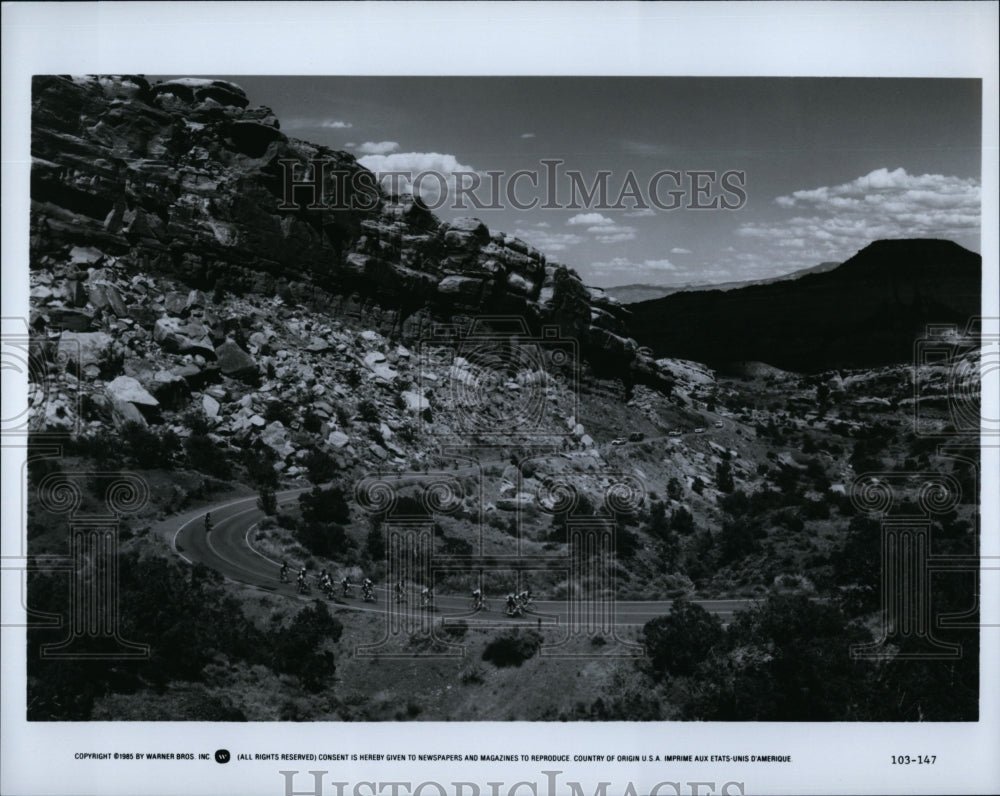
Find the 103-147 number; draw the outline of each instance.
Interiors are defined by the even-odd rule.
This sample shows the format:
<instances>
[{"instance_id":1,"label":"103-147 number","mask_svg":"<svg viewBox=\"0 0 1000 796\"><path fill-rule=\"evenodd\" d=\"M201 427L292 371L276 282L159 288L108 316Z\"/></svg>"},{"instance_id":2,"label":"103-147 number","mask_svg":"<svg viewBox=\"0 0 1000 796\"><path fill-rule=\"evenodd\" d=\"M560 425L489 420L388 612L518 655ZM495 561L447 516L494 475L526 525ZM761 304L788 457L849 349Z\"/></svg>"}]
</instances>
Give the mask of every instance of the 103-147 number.
<instances>
[{"instance_id":1,"label":"103-147 number","mask_svg":"<svg viewBox=\"0 0 1000 796\"><path fill-rule=\"evenodd\" d=\"M891 755L891 761L893 765L909 765L913 764L924 765L930 765L936 763L936 755Z\"/></svg>"}]
</instances>

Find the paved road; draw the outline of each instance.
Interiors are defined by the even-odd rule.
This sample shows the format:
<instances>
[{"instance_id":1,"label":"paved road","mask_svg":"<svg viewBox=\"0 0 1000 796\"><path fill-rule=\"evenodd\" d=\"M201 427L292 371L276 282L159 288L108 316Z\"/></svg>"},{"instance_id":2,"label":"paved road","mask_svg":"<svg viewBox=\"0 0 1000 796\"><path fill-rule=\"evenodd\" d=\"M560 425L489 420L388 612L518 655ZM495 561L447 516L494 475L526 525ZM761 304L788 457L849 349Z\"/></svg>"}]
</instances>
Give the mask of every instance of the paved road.
<instances>
[{"instance_id":1,"label":"paved road","mask_svg":"<svg viewBox=\"0 0 1000 796\"><path fill-rule=\"evenodd\" d=\"M265 515L257 508L256 496L237 499L203 508L165 521L160 528L177 553L189 563L200 562L221 573L226 578L299 600L315 599L321 593L314 587L310 595L299 595L293 583L281 584L278 579L280 564L255 549L249 541L256 525ZM429 609L435 616L461 618L471 622L519 625L529 624L560 625L568 622L570 609L567 601L536 600L531 612L522 617L509 618L504 616L502 595L490 595L490 612L471 613L469 596L437 595L432 609L421 608L420 587L412 586L408 590L405 602L398 605L385 588L376 588L377 600L373 603L362 602L358 587L351 598L337 598L331 601L336 606L383 614L390 608L424 616ZM615 601L613 608L613 624L618 626L641 625L650 619L670 612L671 600L659 601ZM746 599L692 600L727 622L737 610L743 609L754 601ZM300 488L279 492L277 497L280 503L293 501L306 489ZM213 530L205 533L205 512L211 512Z\"/></svg>"}]
</instances>

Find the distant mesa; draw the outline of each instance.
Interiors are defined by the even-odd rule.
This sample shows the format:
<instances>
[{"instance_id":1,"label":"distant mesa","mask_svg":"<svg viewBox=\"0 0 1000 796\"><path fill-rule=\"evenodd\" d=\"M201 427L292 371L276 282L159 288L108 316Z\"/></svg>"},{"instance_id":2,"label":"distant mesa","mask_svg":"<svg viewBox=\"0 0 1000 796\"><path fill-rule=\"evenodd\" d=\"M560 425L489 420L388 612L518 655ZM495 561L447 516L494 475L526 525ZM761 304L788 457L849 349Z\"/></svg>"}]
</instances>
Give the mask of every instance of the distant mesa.
<instances>
[{"instance_id":1,"label":"distant mesa","mask_svg":"<svg viewBox=\"0 0 1000 796\"><path fill-rule=\"evenodd\" d=\"M825 272L838 267L841 263L834 261L827 261L817 265L774 277L757 280L711 284L699 283L689 283L678 285L655 285L638 283L604 288L604 292L625 305L660 298L680 292L700 290L730 290L755 285L770 284L775 282L798 278L807 274Z\"/></svg>"},{"instance_id":2,"label":"distant mesa","mask_svg":"<svg viewBox=\"0 0 1000 796\"><path fill-rule=\"evenodd\" d=\"M834 269L742 288L685 291L631 305L631 336L658 355L692 359L720 367L743 361L760 361L790 371L817 372L834 368L858 368L911 361L914 343L929 323L962 325L981 310L981 257L951 241L935 239L877 240Z\"/></svg>"}]
</instances>

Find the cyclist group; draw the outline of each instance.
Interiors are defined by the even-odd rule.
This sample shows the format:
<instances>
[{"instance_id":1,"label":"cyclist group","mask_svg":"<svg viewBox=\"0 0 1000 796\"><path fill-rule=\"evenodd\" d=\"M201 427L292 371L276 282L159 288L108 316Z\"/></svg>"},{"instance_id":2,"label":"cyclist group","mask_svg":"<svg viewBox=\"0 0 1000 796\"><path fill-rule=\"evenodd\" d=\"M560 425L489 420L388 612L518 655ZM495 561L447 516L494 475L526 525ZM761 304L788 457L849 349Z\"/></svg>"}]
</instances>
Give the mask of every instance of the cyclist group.
<instances>
[{"instance_id":1,"label":"cyclist group","mask_svg":"<svg viewBox=\"0 0 1000 796\"><path fill-rule=\"evenodd\" d=\"M534 601L529 588L517 593L510 592L505 599L504 611L507 616L521 616L530 609ZM331 599L336 595L336 589L328 571L324 567L316 578L320 590ZM472 602L471 606L473 611L490 611L489 603L482 589L476 588L472 593ZM367 577L361 582L362 599L367 602L376 602L373 579ZM302 566L297 573L296 582L299 593L307 594L311 591L306 568ZM434 592L432 586L424 586L421 591L421 608L432 608L434 603ZM340 582L340 592L343 598L350 598L354 586L348 574ZM406 603L406 593L402 582L398 580L393 589L396 603ZM289 583L289 568L287 562L283 561L280 568L279 577L281 583Z\"/></svg>"},{"instance_id":2,"label":"cyclist group","mask_svg":"<svg viewBox=\"0 0 1000 796\"><path fill-rule=\"evenodd\" d=\"M333 600L336 594L336 590L331 575L324 567L315 578L322 593ZM303 567L298 570L296 577L296 586L300 594L307 594L311 592L311 587L307 575L307 569ZM366 577L361 583L362 599L367 602L376 602L373 579ZM340 582L341 595L345 598L351 597L354 585L347 574ZM289 568L286 561L282 561L279 573L279 580L283 583L289 582Z\"/></svg>"}]
</instances>

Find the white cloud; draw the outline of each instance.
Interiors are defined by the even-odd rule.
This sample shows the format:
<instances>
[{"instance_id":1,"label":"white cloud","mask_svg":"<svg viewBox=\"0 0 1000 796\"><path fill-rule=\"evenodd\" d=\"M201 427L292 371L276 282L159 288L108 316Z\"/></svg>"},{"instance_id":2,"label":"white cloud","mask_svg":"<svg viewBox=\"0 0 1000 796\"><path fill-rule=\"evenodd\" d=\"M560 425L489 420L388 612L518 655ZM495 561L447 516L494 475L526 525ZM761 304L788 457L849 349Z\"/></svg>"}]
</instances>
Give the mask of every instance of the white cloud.
<instances>
[{"instance_id":1,"label":"white cloud","mask_svg":"<svg viewBox=\"0 0 1000 796\"><path fill-rule=\"evenodd\" d=\"M354 142L348 142L343 145L347 148L352 148L356 147L356 143Z\"/></svg>"},{"instance_id":2,"label":"white cloud","mask_svg":"<svg viewBox=\"0 0 1000 796\"><path fill-rule=\"evenodd\" d=\"M626 217L635 218L639 218L652 217L656 215L656 212L650 208L646 208L642 209L637 209L623 213Z\"/></svg>"},{"instance_id":3,"label":"white cloud","mask_svg":"<svg viewBox=\"0 0 1000 796\"><path fill-rule=\"evenodd\" d=\"M588 228L588 232L595 234L595 240L600 243L609 244L627 241L634 240L636 231L634 227L614 225L609 227L605 226L592 227Z\"/></svg>"},{"instance_id":4,"label":"white cloud","mask_svg":"<svg viewBox=\"0 0 1000 796\"><path fill-rule=\"evenodd\" d=\"M608 286L635 283L664 283L665 278L672 284L678 282L676 266L667 259L648 259L640 261L634 261L625 257L615 257L608 261L593 262L588 277Z\"/></svg>"},{"instance_id":5,"label":"white cloud","mask_svg":"<svg viewBox=\"0 0 1000 796\"><path fill-rule=\"evenodd\" d=\"M623 150L627 153L634 155L648 157L660 157L671 154L672 151L670 147L664 144L632 140L623 140L621 143Z\"/></svg>"},{"instance_id":6,"label":"white cloud","mask_svg":"<svg viewBox=\"0 0 1000 796\"><path fill-rule=\"evenodd\" d=\"M598 226L611 226L615 224L614 220L597 213L585 213L578 214L570 218L566 223L571 226L587 226L591 227Z\"/></svg>"},{"instance_id":7,"label":"white cloud","mask_svg":"<svg viewBox=\"0 0 1000 796\"><path fill-rule=\"evenodd\" d=\"M691 254L692 252L685 248L675 247L670 250L670 254Z\"/></svg>"},{"instance_id":8,"label":"white cloud","mask_svg":"<svg viewBox=\"0 0 1000 796\"><path fill-rule=\"evenodd\" d=\"M282 119L281 125L283 130L302 130L333 129L344 130L353 128L352 123L337 119L328 118L306 117L289 117Z\"/></svg>"},{"instance_id":9,"label":"white cloud","mask_svg":"<svg viewBox=\"0 0 1000 796\"><path fill-rule=\"evenodd\" d=\"M544 227L549 226L544 222L540 222L529 228L518 227L515 231L515 235L521 238L545 253L551 253L564 251L569 247L581 243L584 239L579 235L572 233L560 233L547 231Z\"/></svg>"},{"instance_id":10,"label":"white cloud","mask_svg":"<svg viewBox=\"0 0 1000 796\"><path fill-rule=\"evenodd\" d=\"M566 221L567 225L574 226L585 226L587 232L593 235L595 241L605 244L618 243L635 239L636 228L617 224L614 220L596 212L577 214Z\"/></svg>"},{"instance_id":11,"label":"white cloud","mask_svg":"<svg viewBox=\"0 0 1000 796\"><path fill-rule=\"evenodd\" d=\"M523 133L520 137L523 139L531 139L536 137L534 133L526 132L528 133Z\"/></svg>"},{"instance_id":12,"label":"white cloud","mask_svg":"<svg viewBox=\"0 0 1000 796\"><path fill-rule=\"evenodd\" d=\"M596 262L592 264L596 268L601 268L609 270L619 270L642 269L649 271L659 271L668 272L677 271L676 266L667 259L648 259L641 261L633 261L624 257L615 257L608 261L604 262Z\"/></svg>"},{"instance_id":13,"label":"white cloud","mask_svg":"<svg viewBox=\"0 0 1000 796\"><path fill-rule=\"evenodd\" d=\"M368 141L361 144L357 149L365 155L384 155L394 152L399 148L399 144L394 141L388 141L374 142Z\"/></svg>"},{"instance_id":14,"label":"white cloud","mask_svg":"<svg viewBox=\"0 0 1000 796\"><path fill-rule=\"evenodd\" d=\"M431 152L394 152L390 154L370 154L359 158L358 162L376 174L387 191L392 191L417 193L433 207L443 199L442 191L454 195L457 181L456 173L472 173L476 171L473 167L461 164L454 155Z\"/></svg>"},{"instance_id":15,"label":"white cloud","mask_svg":"<svg viewBox=\"0 0 1000 796\"><path fill-rule=\"evenodd\" d=\"M882 238L926 237L955 238L978 231L981 223L981 190L978 180L938 174L911 175L900 167L892 171L882 168L843 184L796 191L774 199L779 207L799 210L801 214L781 222L745 223L738 228L737 234L746 238L755 239L792 251L804 250L815 259L837 259L849 256L874 240Z\"/></svg>"}]
</instances>

